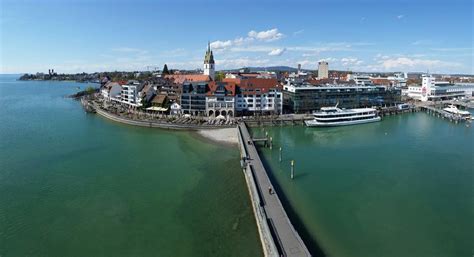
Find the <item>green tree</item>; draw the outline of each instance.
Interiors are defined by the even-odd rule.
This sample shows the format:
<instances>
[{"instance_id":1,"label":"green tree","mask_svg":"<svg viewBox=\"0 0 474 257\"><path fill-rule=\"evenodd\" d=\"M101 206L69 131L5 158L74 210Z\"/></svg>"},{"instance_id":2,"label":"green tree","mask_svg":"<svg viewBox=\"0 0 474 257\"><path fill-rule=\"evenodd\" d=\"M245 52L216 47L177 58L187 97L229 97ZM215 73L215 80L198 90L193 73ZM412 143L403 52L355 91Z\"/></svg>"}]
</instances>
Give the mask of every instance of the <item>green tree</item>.
<instances>
[{"instance_id":1,"label":"green tree","mask_svg":"<svg viewBox=\"0 0 474 257\"><path fill-rule=\"evenodd\" d=\"M216 72L215 77L215 81L222 81L225 77L225 73L220 71L218 72Z\"/></svg>"},{"instance_id":2,"label":"green tree","mask_svg":"<svg viewBox=\"0 0 474 257\"><path fill-rule=\"evenodd\" d=\"M162 74L166 74L164 75L170 74L168 69L167 64L164 64L164 65L163 69Z\"/></svg>"},{"instance_id":3,"label":"green tree","mask_svg":"<svg viewBox=\"0 0 474 257\"><path fill-rule=\"evenodd\" d=\"M87 87L85 91L86 91L87 94L93 94L96 90L94 87L90 86L88 87Z\"/></svg>"}]
</instances>

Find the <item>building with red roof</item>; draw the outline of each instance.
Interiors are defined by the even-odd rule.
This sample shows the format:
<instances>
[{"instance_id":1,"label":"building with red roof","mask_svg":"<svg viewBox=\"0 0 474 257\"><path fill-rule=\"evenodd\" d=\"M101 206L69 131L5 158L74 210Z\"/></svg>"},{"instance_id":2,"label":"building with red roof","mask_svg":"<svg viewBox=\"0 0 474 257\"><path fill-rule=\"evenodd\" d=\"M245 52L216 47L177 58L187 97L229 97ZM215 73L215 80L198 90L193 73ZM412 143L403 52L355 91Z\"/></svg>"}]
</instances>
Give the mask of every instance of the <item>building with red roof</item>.
<instances>
[{"instance_id":1,"label":"building with red roof","mask_svg":"<svg viewBox=\"0 0 474 257\"><path fill-rule=\"evenodd\" d=\"M209 90L206 95L206 112L207 116L212 117L233 117L235 114L235 98L237 87L237 83L233 82L213 82L208 83Z\"/></svg>"}]
</instances>

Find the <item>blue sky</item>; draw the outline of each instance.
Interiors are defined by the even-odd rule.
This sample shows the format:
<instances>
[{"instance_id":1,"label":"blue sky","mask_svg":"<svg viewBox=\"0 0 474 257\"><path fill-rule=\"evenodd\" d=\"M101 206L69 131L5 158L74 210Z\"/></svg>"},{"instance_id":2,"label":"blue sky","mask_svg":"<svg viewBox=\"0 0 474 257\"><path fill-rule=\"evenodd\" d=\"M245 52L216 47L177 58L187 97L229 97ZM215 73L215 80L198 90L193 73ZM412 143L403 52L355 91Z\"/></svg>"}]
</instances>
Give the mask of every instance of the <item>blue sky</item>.
<instances>
[{"instance_id":1,"label":"blue sky","mask_svg":"<svg viewBox=\"0 0 474 257\"><path fill-rule=\"evenodd\" d=\"M43 71L53 68L58 72L83 72L121 70L146 70L148 65L162 67L165 62L171 68L200 69L208 40L212 42L217 69L238 68L244 66L263 66L286 65L295 67L299 62L306 69L315 69L318 61L323 59L329 61L330 69L361 71L425 71L445 73L473 73L473 5L471 1L458 0L446 1L406 0L384 1L369 0L361 1L323 0L289 1L209 1L168 1L46 0L40 1L0 0L0 47L1 73L17 73Z\"/></svg>"}]
</instances>

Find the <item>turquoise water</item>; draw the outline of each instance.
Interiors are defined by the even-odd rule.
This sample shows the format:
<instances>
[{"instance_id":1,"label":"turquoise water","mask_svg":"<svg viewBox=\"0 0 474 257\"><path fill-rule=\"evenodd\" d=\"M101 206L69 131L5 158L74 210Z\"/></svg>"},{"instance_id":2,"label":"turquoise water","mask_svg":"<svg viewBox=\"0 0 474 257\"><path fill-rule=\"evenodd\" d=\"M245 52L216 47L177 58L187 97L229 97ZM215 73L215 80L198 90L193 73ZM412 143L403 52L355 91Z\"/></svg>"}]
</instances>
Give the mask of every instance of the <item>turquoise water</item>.
<instances>
[{"instance_id":1,"label":"turquoise water","mask_svg":"<svg viewBox=\"0 0 474 257\"><path fill-rule=\"evenodd\" d=\"M191 133L132 127L111 122L96 115L84 113L79 102L64 97L88 85L69 82L18 82L11 76L0 76L0 257L17 256L262 256L261 248L245 182L239 164L239 155L236 147L213 145Z\"/></svg>"},{"instance_id":2,"label":"turquoise water","mask_svg":"<svg viewBox=\"0 0 474 257\"><path fill-rule=\"evenodd\" d=\"M294 212L293 219L314 250L316 242L328 256L351 257L411 256L416 257L469 257L474 253L474 128L452 123L423 113L415 113L383 118L383 122L346 127L329 128L283 127L266 128L274 140L274 148L261 150L274 179L287 199L286 203ZM290 180L290 162L295 159L295 180ZM280 145L283 149L283 162L278 161ZM263 133L261 128L255 128L252 133L259 134Z\"/></svg>"}]
</instances>

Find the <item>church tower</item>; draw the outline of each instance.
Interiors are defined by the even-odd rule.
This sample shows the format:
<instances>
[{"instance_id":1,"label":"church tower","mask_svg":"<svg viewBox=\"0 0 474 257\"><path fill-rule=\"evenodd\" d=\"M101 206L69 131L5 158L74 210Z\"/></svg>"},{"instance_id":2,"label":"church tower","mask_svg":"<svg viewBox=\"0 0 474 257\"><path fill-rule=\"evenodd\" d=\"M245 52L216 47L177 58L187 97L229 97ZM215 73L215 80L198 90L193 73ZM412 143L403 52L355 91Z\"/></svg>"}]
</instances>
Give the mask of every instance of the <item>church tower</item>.
<instances>
[{"instance_id":1,"label":"church tower","mask_svg":"<svg viewBox=\"0 0 474 257\"><path fill-rule=\"evenodd\" d=\"M204 61L204 75L208 75L210 76L213 81L215 77L215 64L214 60L213 53L210 47L210 43L208 41L208 49L207 49Z\"/></svg>"}]
</instances>

